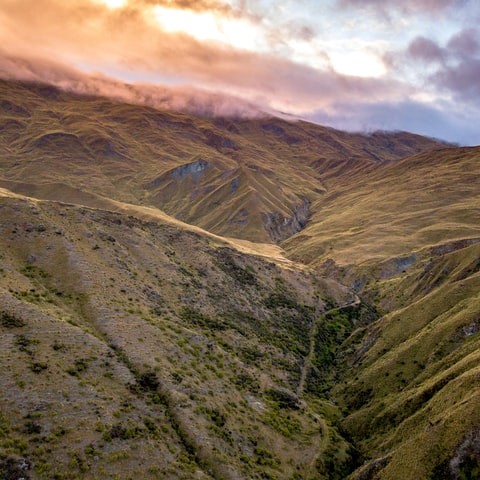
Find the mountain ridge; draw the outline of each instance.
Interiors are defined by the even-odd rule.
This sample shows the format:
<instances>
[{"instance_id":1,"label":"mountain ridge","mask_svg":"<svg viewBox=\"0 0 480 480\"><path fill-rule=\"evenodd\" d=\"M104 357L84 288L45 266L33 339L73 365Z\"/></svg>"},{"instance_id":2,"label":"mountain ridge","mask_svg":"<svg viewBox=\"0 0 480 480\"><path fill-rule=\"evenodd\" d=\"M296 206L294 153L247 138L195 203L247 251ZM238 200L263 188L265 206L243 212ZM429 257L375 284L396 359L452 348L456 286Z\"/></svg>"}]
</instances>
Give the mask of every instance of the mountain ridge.
<instances>
[{"instance_id":1,"label":"mountain ridge","mask_svg":"<svg viewBox=\"0 0 480 480\"><path fill-rule=\"evenodd\" d=\"M357 135L307 123L268 118L243 119L205 118L66 93L54 88L0 81L0 363L0 477L40 479L141 478L315 480L477 479L480 460L478 448L479 411L480 273L480 147L461 148L406 133Z\"/></svg>"},{"instance_id":2,"label":"mountain ridge","mask_svg":"<svg viewBox=\"0 0 480 480\"><path fill-rule=\"evenodd\" d=\"M93 190L115 199L159 208L189 223L194 223L217 234L257 241L281 241L297 232L310 214L304 211L299 219L295 212L298 207L311 203L325 191L325 182L335 183L335 178L347 171L349 176L373 168L380 163L394 160L411 153L439 147L440 143L417 135L402 133L349 134L301 121L294 123L272 118L240 120L195 117L184 114L163 112L148 107L122 104L108 99L73 95L51 87L2 81L0 91L4 114L2 129L3 147L10 153L3 163L4 179L43 182L60 181L81 190ZM175 177L175 171L201 161L206 162L205 169L192 176ZM160 178L170 182L173 186L154 184ZM226 198L230 201L227 208L221 208ZM95 159L97 165L94 169L90 159ZM43 165L34 160L41 156ZM19 172L16 166L20 160L22 165Z\"/></svg>"}]
</instances>

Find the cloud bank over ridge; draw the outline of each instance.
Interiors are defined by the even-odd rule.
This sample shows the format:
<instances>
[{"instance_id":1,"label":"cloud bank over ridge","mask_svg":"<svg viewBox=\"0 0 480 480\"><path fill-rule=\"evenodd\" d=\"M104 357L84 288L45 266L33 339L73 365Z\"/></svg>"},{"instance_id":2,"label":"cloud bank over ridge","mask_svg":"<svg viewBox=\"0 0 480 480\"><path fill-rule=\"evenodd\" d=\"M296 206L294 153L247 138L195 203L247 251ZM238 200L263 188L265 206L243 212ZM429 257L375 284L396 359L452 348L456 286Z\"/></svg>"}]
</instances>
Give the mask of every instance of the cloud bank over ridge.
<instances>
[{"instance_id":1,"label":"cloud bank over ridge","mask_svg":"<svg viewBox=\"0 0 480 480\"><path fill-rule=\"evenodd\" d=\"M48 82L75 92L103 95L153 106L214 115L257 115L261 112L279 111L352 130L381 128L412 129L429 135L433 123L439 126L435 136L464 143L478 143L480 130L464 129L470 117L480 114L478 79L480 61L476 29L467 22L476 17L469 0L433 0L394 2L329 0L321 7L312 0L273 2L269 0L254 2L243 0L53 0L2 0L0 4L0 40L4 50L0 55L0 76ZM444 39L435 38L435 23L448 15L454 18ZM422 118L430 112L437 122L419 123L419 111ZM408 36L404 34L403 25L408 26ZM363 24L357 19L361 11ZM429 15L436 17L428 24Z\"/></svg>"}]
</instances>

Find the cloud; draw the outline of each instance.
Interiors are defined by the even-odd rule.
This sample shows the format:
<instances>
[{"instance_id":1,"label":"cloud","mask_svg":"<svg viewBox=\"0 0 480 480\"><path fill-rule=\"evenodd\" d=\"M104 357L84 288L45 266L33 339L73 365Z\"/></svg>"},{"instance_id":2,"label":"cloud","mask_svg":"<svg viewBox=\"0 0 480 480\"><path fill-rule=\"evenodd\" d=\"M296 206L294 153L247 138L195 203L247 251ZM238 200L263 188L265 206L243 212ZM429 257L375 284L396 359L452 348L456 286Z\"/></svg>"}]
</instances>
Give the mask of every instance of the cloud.
<instances>
[{"instance_id":1,"label":"cloud","mask_svg":"<svg viewBox=\"0 0 480 480\"><path fill-rule=\"evenodd\" d=\"M271 113L265 105L263 112L259 106L234 97L191 87L182 87L151 85L133 85L124 83L102 75L87 75L76 70L51 61L38 59L32 60L9 57L0 53L0 78L8 80L18 80L52 85L69 92L86 95L103 96L130 103L144 105L164 110L182 111L207 116L223 116L240 118L245 117L251 118L264 116Z\"/></svg>"},{"instance_id":2,"label":"cloud","mask_svg":"<svg viewBox=\"0 0 480 480\"><path fill-rule=\"evenodd\" d=\"M201 88L235 96L264 107L299 113L325 107L340 97L350 100L365 98L374 99L388 98L392 100L408 93L408 88L396 81L343 76L331 70L320 70L268 52L252 52L212 42L201 42L182 32L173 33L161 30L144 11L130 8L112 10L93 2L53 0L6 0L0 11L0 19L5 27L0 32L0 44L7 45L9 57L53 59L60 63L101 71L107 74L111 71L140 72L160 83L193 84Z\"/></svg>"},{"instance_id":3,"label":"cloud","mask_svg":"<svg viewBox=\"0 0 480 480\"><path fill-rule=\"evenodd\" d=\"M385 57L390 66L399 70L410 67L409 59L434 68L416 71L418 76L425 75L424 83L430 87L430 92L438 97L451 97L469 107L480 108L480 35L475 29L465 28L450 37L444 46L428 38L420 36L415 38L404 51L396 52L390 52Z\"/></svg>"},{"instance_id":4,"label":"cloud","mask_svg":"<svg viewBox=\"0 0 480 480\"><path fill-rule=\"evenodd\" d=\"M471 56L476 55L480 53L480 44L479 35L477 30L472 28L466 28L451 37L447 45L447 49L453 54L458 55L462 57L467 56Z\"/></svg>"},{"instance_id":5,"label":"cloud","mask_svg":"<svg viewBox=\"0 0 480 480\"><path fill-rule=\"evenodd\" d=\"M434 62L436 61L440 62L444 60L444 51L438 44L431 40L422 36L418 36L409 45L407 49L407 54L412 58L416 60L421 60L430 62Z\"/></svg>"},{"instance_id":6,"label":"cloud","mask_svg":"<svg viewBox=\"0 0 480 480\"><path fill-rule=\"evenodd\" d=\"M337 0L336 4L345 9L337 18L348 26L330 32L328 23L322 21L314 28L307 23L314 17L299 13L291 7L335 15L332 9L315 5L313 0L288 1L279 5L269 0L126 0L119 9L105 0L0 0L0 76L47 82L75 92L110 96L131 102L210 115L256 116L259 111L282 111L299 116L311 116L313 111L318 119L341 127L386 126L390 117L400 118L391 128L426 129L408 116L408 109L430 125L437 125L441 133L447 130L446 107L434 109L427 102L451 97L452 116L461 109L478 119L480 97L477 80L479 73L479 41L476 29L463 27L449 39L441 43L415 29L416 37L403 49L397 40L396 49L385 56L386 70L377 78L364 78L339 74L332 68L334 56L347 58L368 73L369 68L346 48L361 45L358 54L366 53L365 44L373 45L375 41L362 42L362 37L338 38L359 23L359 12L347 13L350 8L363 8L368 25L378 24L375 13L390 16L396 21L405 13L445 13L447 9L469 4L468 0L382 0ZM179 8L192 23L173 28L164 9L158 7ZM220 36L212 36L195 23L203 17L210 20L204 25L219 23ZM387 42L381 40L376 54L385 51ZM123 80L134 82L140 79L142 84L127 85ZM162 23L154 14L165 14ZM278 15L271 16L272 8L278 8ZM462 122L455 120L452 131ZM385 24L381 22L380 33L385 31ZM432 115L432 123L427 120L427 112ZM379 32L368 30L376 38ZM382 116L380 108L390 113ZM222 33L230 40L223 42Z\"/></svg>"},{"instance_id":7,"label":"cloud","mask_svg":"<svg viewBox=\"0 0 480 480\"><path fill-rule=\"evenodd\" d=\"M466 102L473 102L480 108L480 59L476 58L467 58L454 65L449 65L439 70L431 77L439 87L446 89L453 93L456 97Z\"/></svg>"},{"instance_id":8,"label":"cloud","mask_svg":"<svg viewBox=\"0 0 480 480\"><path fill-rule=\"evenodd\" d=\"M405 13L423 12L432 13L437 13L453 7L461 7L467 4L469 0L382 0L337 0L338 6L342 8L357 7L365 8L366 7L371 8L382 15L395 10Z\"/></svg>"}]
</instances>

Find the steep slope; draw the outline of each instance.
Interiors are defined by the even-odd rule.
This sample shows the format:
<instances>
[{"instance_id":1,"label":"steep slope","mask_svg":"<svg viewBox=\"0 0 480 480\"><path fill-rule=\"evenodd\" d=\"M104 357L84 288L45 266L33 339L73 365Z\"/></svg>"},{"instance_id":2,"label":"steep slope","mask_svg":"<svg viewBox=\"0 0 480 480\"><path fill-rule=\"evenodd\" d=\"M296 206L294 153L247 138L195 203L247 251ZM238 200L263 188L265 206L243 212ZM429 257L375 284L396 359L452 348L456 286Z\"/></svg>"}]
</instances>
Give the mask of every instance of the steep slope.
<instances>
[{"instance_id":1,"label":"steep slope","mask_svg":"<svg viewBox=\"0 0 480 480\"><path fill-rule=\"evenodd\" d=\"M49 86L0 81L0 166L4 181L44 185L42 192L48 194L50 185L55 188L56 199L60 199L64 185L66 199L72 201L72 188L79 191L79 201L89 201L91 193L130 203L159 207L169 214L218 234L255 241L280 241L301 230L305 225L311 213L310 205L321 197L326 188L325 183L332 187L340 177L366 173L382 163L441 146L439 142L408 133L361 135L350 134L303 122L289 122L276 118L241 120L201 118L134 105L121 104L104 98L83 97L66 93ZM10 183L9 188L16 190L15 184Z\"/></svg>"},{"instance_id":2,"label":"steep slope","mask_svg":"<svg viewBox=\"0 0 480 480\"><path fill-rule=\"evenodd\" d=\"M346 468L351 448L332 425L336 410L325 401L296 396L303 364L308 353L308 338L315 316L333 305L348 305L355 297L338 283L321 279L293 265L281 266L256 256L243 254L210 237L171 222L138 220L135 216L51 202L40 202L12 196L3 190L0 206L1 249L0 302L1 353L0 358L0 472L4 478L228 478L327 478L333 462Z\"/></svg>"},{"instance_id":3,"label":"steep slope","mask_svg":"<svg viewBox=\"0 0 480 480\"><path fill-rule=\"evenodd\" d=\"M336 369L322 369L325 353L320 330L318 338L319 347L312 361L320 370L321 376L313 372L307 383L325 388L321 380L330 377L335 385L331 394L342 407L345 417L340 422L343 433L354 441L366 464L354 472L350 478L361 480L410 478L421 479L449 479L478 478L480 459L478 448L480 393L479 373L480 263L480 147L440 150L411 157L378 168L363 179L348 180L323 196L311 209L316 212L305 230L282 244L290 256L316 265L321 272L352 286L365 301L376 306L383 315L371 324L356 328L351 324L350 334L338 336L341 346L336 345ZM336 313L330 320L345 324L346 319Z\"/></svg>"},{"instance_id":4,"label":"steep slope","mask_svg":"<svg viewBox=\"0 0 480 480\"><path fill-rule=\"evenodd\" d=\"M334 395L343 407L346 415L341 425L369 461L352 478L361 480L410 478L427 479L479 479L480 452L478 446L480 419L480 238L476 243L450 244L429 251L429 256L416 263L408 273L377 281L373 289L386 302L391 303L393 297L398 305L390 312L367 327L356 331L343 346L341 363L346 370L343 381L334 388Z\"/></svg>"}]
</instances>

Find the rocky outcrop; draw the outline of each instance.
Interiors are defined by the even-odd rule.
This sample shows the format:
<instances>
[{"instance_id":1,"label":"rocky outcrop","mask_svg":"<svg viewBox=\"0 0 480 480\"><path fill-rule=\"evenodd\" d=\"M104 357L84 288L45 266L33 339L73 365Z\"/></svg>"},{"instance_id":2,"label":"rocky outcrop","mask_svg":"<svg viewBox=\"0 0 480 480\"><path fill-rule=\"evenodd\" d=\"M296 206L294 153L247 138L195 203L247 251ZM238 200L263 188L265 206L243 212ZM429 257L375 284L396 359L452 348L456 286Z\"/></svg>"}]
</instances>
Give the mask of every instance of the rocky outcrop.
<instances>
[{"instance_id":1,"label":"rocky outcrop","mask_svg":"<svg viewBox=\"0 0 480 480\"><path fill-rule=\"evenodd\" d=\"M194 161L180 166L166 172L153 180L146 185L146 189L154 189L160 186L163 182L172 178L176 180L180 180L190 176L194 181L197 181L205 170L209 167L208 161L203 159L198 159Z\"/></svg>"},{"instance_id":2,"label":"rocky outcrop","mask_svg":"<svg viewBox=\"0 0 480 480\"><path fill-rule=\"evenodd\" d=\"M183 178L190 175L193 179L197 179L203 171L207 169L208 165L207 161L203 159L199 159L195 161L181 166L174 169L171 173L174 178L178 180Z\"/></svg>"},{"instance_id":3,"label":"rocky outcrop","mask_svg":"<svg viewBox=\"0 0 480 480\"><path fill-rule=\"evenodd\" d=\"M310 216L310 203L306 198L301 203L294 208L292 217L285 217L279 212L268 213L264 217L264 226L271 239L276 242L280 242L286 239L304 229Z\"/></svg>"}]
</instances>

